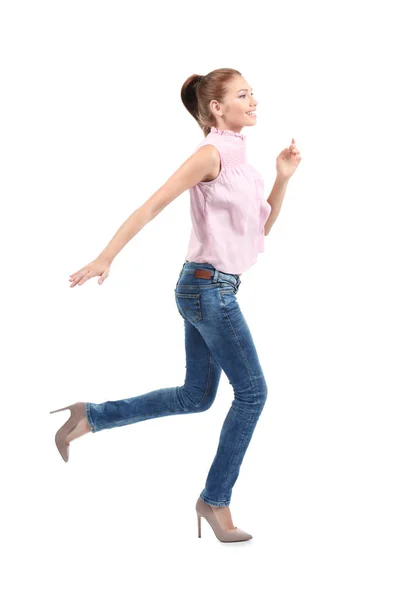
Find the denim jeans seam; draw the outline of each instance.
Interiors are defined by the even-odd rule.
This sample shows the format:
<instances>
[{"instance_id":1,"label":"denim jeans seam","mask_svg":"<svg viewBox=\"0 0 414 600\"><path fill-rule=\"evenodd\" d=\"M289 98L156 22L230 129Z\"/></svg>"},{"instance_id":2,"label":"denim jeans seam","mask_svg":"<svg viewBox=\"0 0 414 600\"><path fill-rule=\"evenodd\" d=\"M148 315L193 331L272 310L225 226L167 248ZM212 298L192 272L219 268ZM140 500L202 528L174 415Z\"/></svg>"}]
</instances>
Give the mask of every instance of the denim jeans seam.
<instances>
[{"instance_id":1,"label":"denim jeans seam","mask_svg":"<svg viewBox=\"0 0 414 600\"><path fill-rule=\"evenodd\" d=\"M243 357L243 359L246 365L247 372L249 373L249 377L252 384L252 388L254 389L254 401L256 400L257 394L257 389L256 384L253 377L247 360L242 346L235 330L232 324L224 303L223 304L223 310L226 322L228 323L235 338L240 351Z\"/></svg>"},{"instance_id":2,"label":"denim jeans seam","mask_svg":"<svg viewBox=\"0 0 414 600\"><path fill-rule=\"evenodd\" d=\"M253 392L253 402L255 402L257 397L257 387L249 367L249 364L247 360L241 344L236 332L231 322L230 318L228 314L225 306L223 301L223 310L226 322L229 324L235 338L237 342L238 347L242 354L252 386ZM228 475L223 485L224 487L228 485L229 478L232 472L232 470L235 460L238 456L246 435L244 434L241 439L237 449L233 454L228 471ZM246 429L251 426L254 420L249 419L248 427Z\"/></svg>"},{"instance_id":3,"label":"denim jeans seam","mask_svg":"<svg viewBox=\"0 0 414 600\"><path fill-rule=\"evenodd\" d=\"M138 420L134 417L129 417L131 418L121 420L119 421L115 420L111 420L110 427L105 426L105 428L112 428L143 421L142 419L138 419ZM144 420L148 420L159 415L168 416L172 414L178 414L188 412L187 408L183 410L179 409L180 410L175 410L161 411L157 413L152 413L148 414Z\"/></svg>"},{"instance_id":4,"label":"denim jeans seam","mask_svg":"<svg viewBox=\"0 0 414 600\"><path fill-rule=\"evenodd\" d=\"M206 396L210 386L212 369L211 368L212 358L212 354L210 351L209 356L208 371L206 388L205 389L203 396L200 402L194 405L196 408L200 408Z\"/></svg>"},{"instance_id":5,"label":"denim jeans seam","mask_svg":"<svg viewBox=\"0 0 414 600\"><path fill-rule=\"evenodd\" d=\"M231 460L229 468L227 477L223 484L224 489L228 484L230 475L231 475L234 464L239 457L240 451L247 435L247 431L249 431L255 419L254 417L246 420L246 427L244 432L240 440L236 451L234 451Z\"/></svg>"}]
</instances>

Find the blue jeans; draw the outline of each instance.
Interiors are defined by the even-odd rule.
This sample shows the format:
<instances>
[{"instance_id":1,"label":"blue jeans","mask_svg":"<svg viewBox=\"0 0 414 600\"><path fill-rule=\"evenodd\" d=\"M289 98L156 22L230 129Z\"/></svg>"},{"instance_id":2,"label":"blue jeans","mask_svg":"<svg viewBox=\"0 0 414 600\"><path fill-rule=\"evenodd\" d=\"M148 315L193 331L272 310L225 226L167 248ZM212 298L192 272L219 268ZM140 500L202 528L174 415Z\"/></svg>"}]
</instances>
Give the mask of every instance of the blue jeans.
<instances>
[{"instance_id":1,"label":"blue jeans","mask_svg":"<svg viewBox=\"0 0 414 600\"><path fill-rule=\"evenodd\" d=\"M205 503L216 506L229 506L233 487L238 477L242 462L267 397L267 386L252 336L238 303L236 295L241 282L238 275L221 272L209 263L186 262L182 268L175 289L176 304L184 324L186 359L185 385L159 389L131 398L100 403L86 403L86 414L92 432L164 416L202 412L211 407L215 399L221 375L223 369L234 391L234 399L223 423L217 450L200 497Z\"/></svg>"}]
</instances>

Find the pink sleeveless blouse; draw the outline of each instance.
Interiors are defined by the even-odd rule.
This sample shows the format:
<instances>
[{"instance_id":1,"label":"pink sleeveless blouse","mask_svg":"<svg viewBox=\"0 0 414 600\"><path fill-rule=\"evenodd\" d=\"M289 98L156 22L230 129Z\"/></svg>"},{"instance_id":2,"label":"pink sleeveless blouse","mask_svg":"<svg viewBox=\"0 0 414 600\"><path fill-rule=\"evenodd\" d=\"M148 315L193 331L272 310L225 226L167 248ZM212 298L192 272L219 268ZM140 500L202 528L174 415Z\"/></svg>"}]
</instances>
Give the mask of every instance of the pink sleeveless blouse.
<instances>
[{"instance_id":1,"label":"pink sleeveless blouse","mask_svg":"<svg viewBox=\"0 0 414 600\"><path fill-rule=\"evenodd\" d=\"M222 272L239 275L246 271L257 261L258 253L264 252L264 225L272 208L264 197L264 184L260 173L248 163L246 152L246 135L228 130L221 130L211 127L211 131L196 147L195 151L205 145L211 144L218 150L221 160L221 171L213 181L201 182L190 188L190 212L192 225L186 257L186 261L207 262Z\"/></svg>"}]
</instances>

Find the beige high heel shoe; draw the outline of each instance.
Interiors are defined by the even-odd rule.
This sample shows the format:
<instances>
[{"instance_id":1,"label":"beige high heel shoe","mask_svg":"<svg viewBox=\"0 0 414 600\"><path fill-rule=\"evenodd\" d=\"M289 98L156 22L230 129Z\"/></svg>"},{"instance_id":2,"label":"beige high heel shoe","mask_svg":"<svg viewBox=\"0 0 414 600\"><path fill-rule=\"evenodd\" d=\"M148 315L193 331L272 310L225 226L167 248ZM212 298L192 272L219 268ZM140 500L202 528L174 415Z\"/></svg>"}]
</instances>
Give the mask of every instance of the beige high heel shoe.
<instances>
[{"instance_id":1,"label":"beige high heel shoe","mask_svg":"<svg viewBox=\"0 0 414 600\"><path fill-rule=\"evenodd\" d=\"M71 413L71 416L57 432L55 436L55 442L60 454L65 462L68 462L69 458L69 445L65 441L67 436L86 415L85 402L78 402L73 404L50 412L50 414L69 409Z\"/></svg>"},{"instance_id":2,"label":"beige high heel shoe","mask_svg":"<svg viewBox=\"0 0 414 600\"><path fill-rule=\"evenodd\" d=\"M201 517L205 518L212 528L215 535L222 542L236 542L249 540L254 536L236 527L235 530L227 531L222 528L217 519L211 506L207 504L199 497L196 504L196 509L198 521L198 537L201 538Z\"/></svg>"}]
</instances>

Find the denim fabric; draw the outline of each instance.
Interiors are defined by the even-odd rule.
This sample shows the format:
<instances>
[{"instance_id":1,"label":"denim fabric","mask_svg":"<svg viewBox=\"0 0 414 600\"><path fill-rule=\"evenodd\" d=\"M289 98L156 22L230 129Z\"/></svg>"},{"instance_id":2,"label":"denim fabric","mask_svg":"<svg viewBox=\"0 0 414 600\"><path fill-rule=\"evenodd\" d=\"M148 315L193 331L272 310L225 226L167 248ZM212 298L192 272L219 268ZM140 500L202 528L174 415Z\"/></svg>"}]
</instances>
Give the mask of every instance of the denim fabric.
<instances>
[{"instance_id":1,"label":"denim fabric","mask_svg":"<svg viewBox=\"0 0 414 600\"><path fill-rule=\"evenodd\" d=\"M86 403L86 414L92 432L168 415L202 412L210 408L215 399L222 371L223 370L234 390L234 398L224 421L220 435L217 450L200 497L207 504L218 506L229 506L233 487L238 477L241 465L267 397L267 386L252 336L238 303L237 294L241 281L238 275L221 272L209 263L186 262L182 268L174 291L176 304L184 324L186 359L186 373L184 385L159 389L131 398L100 403ZM193 276L196 268L211 271L210 280Z\"/></svg>"}]
</instances>

